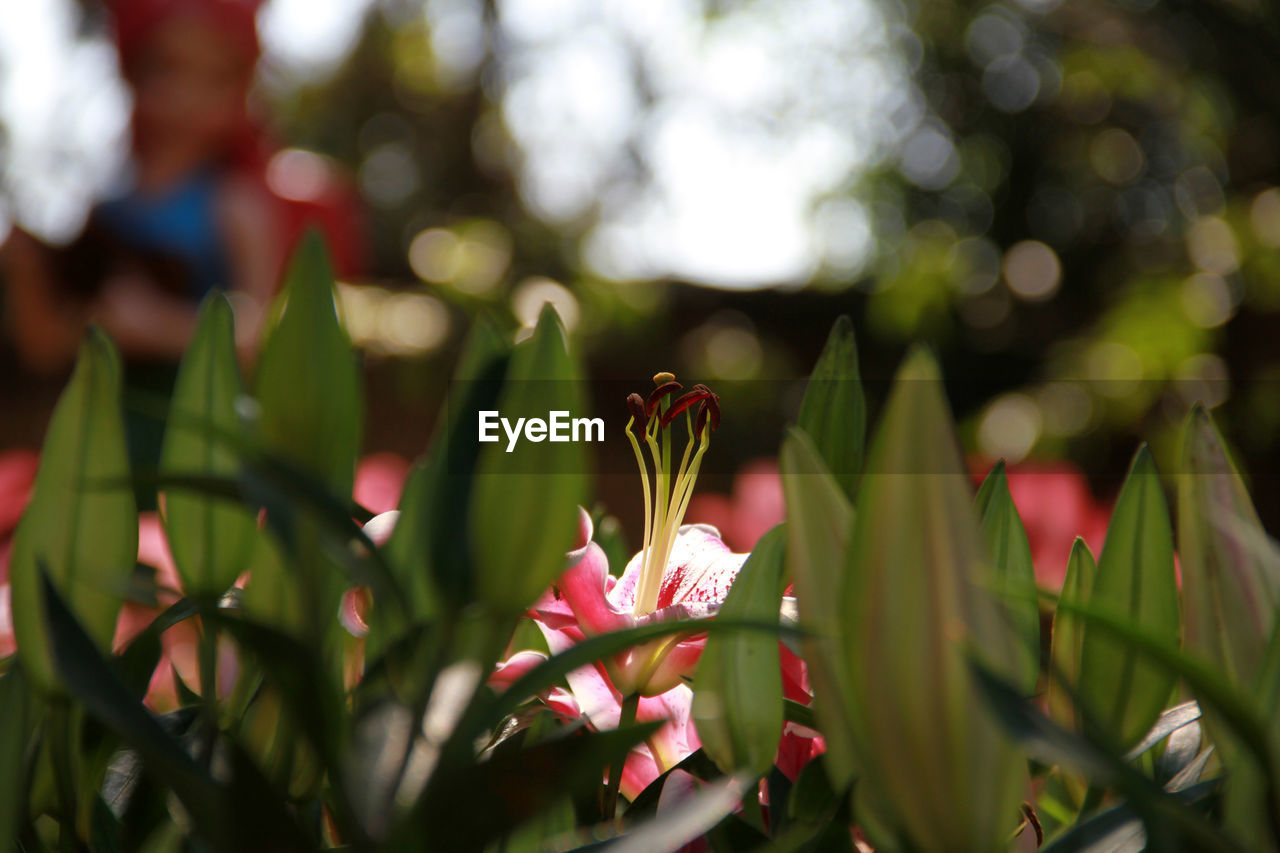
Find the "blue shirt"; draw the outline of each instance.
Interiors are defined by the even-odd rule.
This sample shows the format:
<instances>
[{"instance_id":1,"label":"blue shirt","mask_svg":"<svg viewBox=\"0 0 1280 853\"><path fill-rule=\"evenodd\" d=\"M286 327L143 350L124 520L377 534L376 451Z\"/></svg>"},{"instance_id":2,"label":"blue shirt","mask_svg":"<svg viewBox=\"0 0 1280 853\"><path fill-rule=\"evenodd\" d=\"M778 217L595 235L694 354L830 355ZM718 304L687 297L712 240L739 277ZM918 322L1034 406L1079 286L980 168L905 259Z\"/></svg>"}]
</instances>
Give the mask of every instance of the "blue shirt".
<instances>
[{"instance_id":1,"label":"blue shirt","mask_svg":"<svg viewBox=\"0 0 1280 853\"><path fill-rule=\"evenodd\" d=\"M158 194L148 194L133 188L100 204L95 214L104 227L125 246L145 252L155 252L181 260L189 270L189 296L193 302L200 302L213 289L224 289L230 286L230 261L217 221L215 210L219 177L213 169L201 169L176 185Z\"/></svg>"}]
</instances>

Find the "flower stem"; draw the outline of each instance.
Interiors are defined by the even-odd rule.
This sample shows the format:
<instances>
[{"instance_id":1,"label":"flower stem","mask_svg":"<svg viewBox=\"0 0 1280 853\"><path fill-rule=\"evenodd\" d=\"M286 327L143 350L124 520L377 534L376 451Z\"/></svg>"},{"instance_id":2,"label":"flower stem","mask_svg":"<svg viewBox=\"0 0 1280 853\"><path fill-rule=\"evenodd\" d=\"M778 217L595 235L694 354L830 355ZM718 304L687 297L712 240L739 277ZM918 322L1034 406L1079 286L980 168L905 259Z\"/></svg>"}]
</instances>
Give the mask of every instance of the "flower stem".
<instances>
[{"instance_id":1,"label":"flower stem","mask_svg":"<svg viewBox=\"0 0 1280 853\"><path fill-rule=\"evenodd\" d=\"M604 798L602 811L604 820L610 821L616 818L617 805L621 782L624 771L626 756L610 768L608 783L604 792ZM618 729L623 729L635 724L637 716L640 696L637 692L624 697L621 707Z\"/></svg>"}]
</instances>

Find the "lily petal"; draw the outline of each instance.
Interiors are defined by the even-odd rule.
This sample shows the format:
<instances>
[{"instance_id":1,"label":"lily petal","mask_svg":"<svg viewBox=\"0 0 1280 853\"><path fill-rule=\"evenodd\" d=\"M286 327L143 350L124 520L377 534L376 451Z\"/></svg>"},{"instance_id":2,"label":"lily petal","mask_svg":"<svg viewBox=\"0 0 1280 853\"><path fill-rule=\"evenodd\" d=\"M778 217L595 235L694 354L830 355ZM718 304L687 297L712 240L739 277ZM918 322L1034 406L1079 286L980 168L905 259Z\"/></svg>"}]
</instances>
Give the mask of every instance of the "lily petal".
<instances>
[{"instance_id":1,"label":"lily petal","mask_svg":"<svg viewBox=\"0 0 1280 853\"><path fill-rule=\"evenodd\" d=\"M679 530L664 575L657 602L658 610L684 603L721 603L747 556L733 553L724 543L717 528L704 524L683 525ZM617 610L633 610L643 559L642 551L633 557L609 595L610 601Z\"/></svg>"},{"instance_id":2,"label":"lily petal","mask_svg":"<svg viewBox=\"0 0 1280 853\"><path fill-rule=\"evenodd\" d=\"M594 542L589 542L582 551L583 557L559 576L557 586L577 618L578 622L585 634L599 634L623 629L635 625L635 620L628 610L614 607L607 595L609 579L607 558L602 548Z\"/></svg>"}]
</instances>

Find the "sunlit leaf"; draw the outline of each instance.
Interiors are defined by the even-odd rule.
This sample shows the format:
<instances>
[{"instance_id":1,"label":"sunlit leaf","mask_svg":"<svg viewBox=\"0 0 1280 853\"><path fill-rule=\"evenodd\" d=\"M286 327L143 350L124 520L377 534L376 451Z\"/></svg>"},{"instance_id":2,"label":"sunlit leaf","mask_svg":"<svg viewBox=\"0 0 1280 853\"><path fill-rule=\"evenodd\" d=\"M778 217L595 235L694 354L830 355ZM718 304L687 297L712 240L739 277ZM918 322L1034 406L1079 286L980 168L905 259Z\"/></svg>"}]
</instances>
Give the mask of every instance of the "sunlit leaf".
<instances>
[{"instance_id":1,"label":"sunlit leaf","mask_svg":"<svg viewBox=\"0 0 1280 853\"><path fill-rule=\"evenodd\" d=\"M1183 428L1182 467L1177 475L1179 552L1181 563L1186 647L1216 662L1234 679L1249 684L1257 676L1273 627L1280 598L1280 555L1267 538L1244 485L1207 410L1198 404L1190 413Z\"/></svg>"},{"instance_id":2,"label":"sunlit leaf","mask_svg":"<svg viewBox=\"0 0 1280 853\"><path fill-rule=\"evenodd\" d=\"M340 326L334 303L334 274L321 237L313 230L305 236L291 262L285 280L283 313L267 337L257 367L255 390L260 409L258 424L264 446L316 477L342 499L351 495L355 464L362 434L363 404L359 366L345 331Z\"/></svg>"},{"instance_id":3,"label":"sunlit leaf","mask_svg":"<svg viewBox=\"0 0 1280 853\"><path fill-rule=\"evenodd\" d=\"M1022 684L1029 695L1034 689L1038 678L1040 654L1040 626L1039 609L1035 596L1036 578L1027 534L1009 491L1004 461L1000 460L986 477L975 498L975 507L980 518L982 531L996 575L996 590L1002 601L1002 608L1018 639L1017 649L1020 659L1018 666Z\"/></svg>"},{"instance_id":4,"label":"sunlit leaf","mask_svg":"<svg viewBox=\"0 0 1280 853\"><path fill-rule=\"evenodd\" d=\"M842 611L840 591L844 582L843 571L854 515L852 507L806 433L789 429L780 450L780 467L787 508L787 566L795 588L800 626L808 632L802 647L814 693L813 710L827 739L828 764L833 783L838 789L847 790L855 774L853 748L849 731L850 701L844 657L846 616Z\"/></svg>"},{"instance_id":5,"label":"sunlit leaf","mask_svg":"<svg viewBox=\"0 0 1280 853\"><path fill-rule=\"evenodd\" d=\"M807 433L832 474L851 501L854 496L863 461L866 427L866 404L859 372L857 352L852 321L847 315L841 315L833 326L825 346L811 374L802 403L797 425Z\"/></svg>"},{"instance_id":6,"label":"sunlit leaf","mask_svg":"<svg viewBox=\"0 0 1280 853\"><path fill-rule=\"evenodd\" d=\"M1079 682L1080 659L1084 633L1083 626L1075 615L1061 607L1054 614L1051 641L1048 693L1048 705L1051 716L1061 725L1076 730L1079 726L1073 696ZM1071 550L1060 598L1070 603L1082 604L1088 601L1096 572L1096 563L1083 538L1077 536Z\"/></svg>"},{"instance_id":7,"label":"sunlit leaf","mask_svg":"<svg viewBox=\"0 0 1280 853\"><path fill-rule=\"evenodd\" d=\"M758 777L766 774L773 763L783 725L783 693L777 639L760 633L736 632L710 637L698 663L692 712L703 748L726 774L741 769ZM786 530L778 525L760 539L736 577L716 618L766 621L778 615L785 556Z\"/></svg>"},{"instance_id":8,"label":"sunlit leaf","mask_svg":"<svg viewBox=\"0 0 1280 853\"><path fill-rule=\"evenodd\" d=\"M578 506L584 499L586 488L584 448L580 442L523 440L510 452L503 441L487 445L481 451L471 495L469 529L479 598L502 613L519 613L539 596L564 568L565 554L572 549L578 516ZM533 336L515 348L497 410L504 418L549 418L551 412L564 412L569 417L583 417L583 399L578 366L568 353L566 337L554 309L545 305Z\"/></svg>"},{"instance_id":9,"label":"sunlit leaf","mask_svg":"<svg viewBox=\"0 0 1280 853\"><path fill-rule=\"evenodd\" d=\"M1090 606L1159 637L1176 651L1179 643L1179 602L1173 560L1172 533L1162 485L1149 452L1145 446L1138 451L1115 506L1089 598ZM1168 671L1147 660L1142 653L1113 635L1086 627L1082 644L1078 689L1079 699L1088 710L1088 721L1101 726L1126 749L1141 740L1166 705L1176 680Z\"/></svg>"},{"instance_id":10,"label":"sunlit leaf","mask_svg":"<svg viewBox=\"0 0 1280 853\"><path fill-rule=\"evenodd\" d=\"M325 247L317 231L308 232L289 265L282 296L283 310L267 337L257 367L255 389L259 410L256 428L265 452L303 473L334 500L349 503L363 424L360 366L336 314L333 273ZM268 522L277 533L296 581L291 594L302 599L305 619L300 636L321 648L331 668L340 669L341 648L346 636L335 616L347 580L325 546L325 521L268 477L262 495L254 495L266 506Z\"/></svg>"},{"instance_id":11,"label":"sunlit leaf","mask_svg":"<svg viewBox=\"0 0 1280 853\"><path fill-rule=\"evenodd\" d=\"M872 444L859 492L859 507L843 591L825 593L842 597L851 688L852 729L868 803L902 841L922 850L1000 850L1014 827L1027 782L1025 762L977 696L966 654L976 654L1008 680L1022 678L1018 638L1000 614L993 569L988 561L937 366L927 351L915 350L900 369Z\"/></svg>"},{"instance_id":12,"label":"sunlit leaf","mask_svg":"<svg viewBox=\"0 0 1280 853\"><path fill-rule=\"evenodd\" d=\"M222 435L239 431L239 417L236 406L244 392L237 361L231 308L225 297L216 293L206 301L195 333L179 368L161 459L161 470L170 474L235 476L241 466L239 456ZM256 522L255 513L245 506L188 490L178 490L165 493L164 518L170 549L188 594L214 596L225 591L244 569Z\"/></svg>"},{"instance_id":13,"label":"sunlit leaf","mask_svg":"<svg viewBox=\"0 0 1280 853\"><path fill-rule=\"evenodd\" d=\"M41 563L98 649L109 650L123 593L134 567L137 553L137 515L133 491L127 486L129 475L120 402L121 367L115 348L102 332L93 328L83 342L76 368L54 411L47 432L31 501L16 533L10 571L14 631L27 674L34 683L47 689L53 687L52 664L42 615L40 569Z\"/></svg>"}]
</instances>

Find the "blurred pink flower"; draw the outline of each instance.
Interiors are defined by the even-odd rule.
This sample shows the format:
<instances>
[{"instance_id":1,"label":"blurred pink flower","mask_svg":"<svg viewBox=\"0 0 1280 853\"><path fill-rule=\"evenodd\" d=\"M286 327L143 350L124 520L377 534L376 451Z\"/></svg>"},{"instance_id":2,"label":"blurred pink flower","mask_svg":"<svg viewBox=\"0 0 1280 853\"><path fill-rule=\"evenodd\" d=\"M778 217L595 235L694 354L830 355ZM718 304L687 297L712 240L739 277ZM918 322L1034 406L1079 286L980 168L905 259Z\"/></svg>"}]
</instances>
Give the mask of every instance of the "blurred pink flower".
<instances>
[{"instance_id":1,"label":"blurred pink flower","mask_svg":"<svg viewBox=\"0 0 1280 853\"><path fill-rule=\"evenodd\" d=\"M361 458L356 470L353 492L353 500L375 515L393 510L398 506L401 494L411 466L407 460L395 453L379 452Z\"/></svg>"},{"instance_id":2,"label":"blurred pink flower","mask_svg":"<svg viewBox=\"0 0 1280 853\"><path fill-rule=\"evenodd\" d=\"M139 517L138 562L155 569L156 607L128 600L122 605L113 641L113 651L120 652L162 612L182 597L182 584L169 548L162 523L157 513L142 513ZM28 501L38 465L38 455L32 451L11 451L0 454L0 658L13 654L16 649L11 618L8 568L12 535ZM198 694L200 687L198 659L199 619L193 617L170 627L161 636L162 656L152 676L145 702L154 711L172 710L180 705L176 679L180 678L188 689ZM376 524L372 522L365 528L376 544L383 544L394 523L394 513L388 513L397 503L410 465L402 458L388 452L362 458L357 470L353 498L364 507L389 517ZM218 695L229 695L239 670L231 641L219 642ZM363 622L363 590L352 590L345 596L339 618L358 639Z\"/></svg>"},{"instance_id":3,"label":"blurred pink flower","mask_svg":"<svg viewBox=\"0 0 1280 853\"><path fill-rule=\"evenodd\" d=\"M785 518L785 503L776 459L767 458L754 460L743 465L734 478L731 495L702 492L692 498L686 516L688 520L712 525L722 532L724 541L732 548L749 552L762 535Z\"/></svg>"},{"instance_id":4,"label":"blurred pink flower","mask_svg":"<svg viewBox=\"0 0 1280 853\"><path fill-rule=\"evenodd\" d=\"M28 450L11 450L0 453L0 659L9 656L16 650L11 614L11 594L8 579L13 534L28 502L38 467L38 453Z\"/></svg>"}]
</instances>

